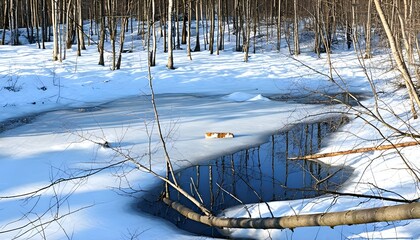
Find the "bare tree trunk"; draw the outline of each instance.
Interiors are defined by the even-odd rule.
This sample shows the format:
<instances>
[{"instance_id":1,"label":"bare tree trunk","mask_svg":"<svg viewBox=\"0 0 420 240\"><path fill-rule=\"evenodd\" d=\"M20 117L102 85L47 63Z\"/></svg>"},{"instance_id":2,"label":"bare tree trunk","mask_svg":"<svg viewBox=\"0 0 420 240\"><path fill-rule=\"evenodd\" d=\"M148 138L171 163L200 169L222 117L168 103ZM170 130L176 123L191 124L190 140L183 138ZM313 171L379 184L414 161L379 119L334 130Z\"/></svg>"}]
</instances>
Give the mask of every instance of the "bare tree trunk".
<instances>
[{"instance_id":1,"label":"bare tree trunk","mask_svg":"<svg viewBox=\"0 0 420 240\"><path fill-rule=\"evenodd\" d=\"M189 22L191 17L188 13L188 20L187 17L187 9L189 9L191 3L188 0L188 5L186 1L187 0L182 0L183 2L183 18L182 29L181 44L186 44L187 42L187 19Z\"/></svg>"},{"instance_id":2,"label":"bare tree trunk","mask_svg":"<svg viewBox=\"0 0 420 240\"><path fill-rule=\"evenodd\" d=\"M352 40L354 47L354 49L357 49L356 44L358 43L358 39L357 22L357 8L358 4L357 0L352 0L352 5L351 10L352 8L352 27L351 25L352 33Z\"/></svg>"},{"instance_id":3,"label":"bare tree trunk","mask_svg":"<svg viewBox=\"0 0 420 240\"><path fill-rule=\"evenodd\" d=\"M58 5L58 0L52 0L52 10L51 14L52 18L53 38L53 53L52 60L55 61L59 60L59 50L58 33L58 23L59 25L58 18L58 10L59 12Z\"/></svg>"},{"instance_id":4,"label":"bare tree trunk","mask_svg":"<svg viewBox=\"0 0 420 240\"><path fill-rule=\"evenodd\" d=\"M298 27L299 29L298 12L298 0L294 0L294 29L293 33L294 37L294 55L296 56L300 54L299 36L299 32Z\"/></svg>"},{"instance_id":5,"label":"bare tree trunk","mask_svg":"<svg viewBox=\"0 0 420 240\"><path fill-rule=\"evenodd\" d=\"M258 5L256 1L252 1L250 4L251 10L250 8L251 17L253 25L252 24L253 32L253 51L254 55L256 53L257 37L257 32L259 32L259 16L258 11L259 13ZM250 34L249 32L248 38L250 38ZM272 24L271 22L270 24ZM256 5L253 5L254 4ZM268 23L268 20L267 21ZM272 30L272 27L271 28ZM272 34L271 35L272 37Z\"/></svg>"},{"instance_id":6,"label":"bare tree trunk","mask_svg":"<svg viewBox=\"0 0 420 240\"><path fill-rule=\"evenodd\" d=\"M81 56L81 45L82 43L80 41L80 33L79 28L80 28L79 24L78 15L78 10L79 6L78 5L80 0L76 0L75 3L73 16L74 18L73 24L74 23L76 39L77 47L77 56Z\"/></svg>"},{"instance_id":7,"label":"bare tree trunk","mask_svg":"<svg viewBox=\"0 0 420 240\"><path fill-rule=\"evenodd\" d=\"M152 35L153 43L151 57L152 57L151 62L151 66L155 66L156 64L156 59L157 41L156 32L155 21L156 11L155 0L152 0L152 31L153 37Z\"/></svg>"},{"instance_id":8,"label":"bare tree trunk","mask_svg":"<svg viewBox=\"0 0 420 240\"><path fill-rule=\"evenodd\" d=\"M74 17L71 17L72 9L72 0L69 0L68 3L66 10L66 23L67 27L66 40L66 48L69 49L72 47L73 41L73 30L74 26L73 21L74 21Z\"/></svg>"},{"instance_id":9,"label":"bare tree trunk","mask_svg":"<svg viewBox=\"0 0 420 240\"><path fill-rule=\"evenodd\" d=\"M41 19L42 29L42 49L46 49L45 45L45 41L47 41L47 10L46 1L48 0L41 0L42 2L42 15Z\"/></svg>"},{"instance_id":10,"label":"bare tree trunk","mask_svg":"<svg viewBox=\"0 0 420 240\"><path fill-rule=\"evenodd\" d=\"M210 54L213 54L214 50L214 40L215 22L215 11L214 9L215 5L214 1L216 0L210 0L210 5L209 3L208 9L210 17L210 21L209 44L209 48Z\"/></svg>"},{"instance_id":11,"label":"bare tree trunk","mask_svg":"<svg viewBox=\"0 0 420 240\"><path fill-rule=\"evenodd\" d=\"M117 5L116 0L108 0L108 7L107 5L108 13L108 17L107 15L108 23L109 33L111 45L112 59L111 71L112 70L116 70L116 42L117 22L116 17L117 19L117 11L116 7Z\"/></svg>"},{"instance_id":12,"label":"bare tree trunk","mask_svg":"<svg viewBox=\"0 0 420 240\"><path fill-rule=\"evenodd\" d=\"M19 35L17 17L17 2L14 2L17 0L10 0L9 9L9 26L11 34L10 37L10 45L19 45Z\"/></svg>"},{"instance_id":13,"label":"bare tree trunk","mask_svg":"<svg viewBox=\"0 0 420 240\"><path fill-rule=\"evenodd\" d=\"M101 0L99 1L100 15L101 13L100 20L100 36L98 48L99 54L99 65L105 66L104 57L104 52L105 34L105 16L105 0Z\"/></svg>"},{"instance_id":14,"label":"bare tree trunk","mask_svg":"<svg viewBox=\"0 0 420 240\"><path fill-rule=\"evenodd\" d=\"M392 32L381 6L380 0L374 0L375 6L383 26L389 42L392 51L393 57L402 76L406 86L410 99L411 107L411 111L414 119L418 119L416 107L420 107L420 100L415 87L408 70L406 65L404 61L401 57L400 51L400 47L395 40L393 31Z\"/></svg>"},{"instance_id":15,"label":"bare tree trunk","mask_svg":"<svg viewBox=\"0 0 420 240\"><path fill-rule=\"evenodd\" d=\"M40 29L39 22L39 18L38 13L39 15L38 8L38 4L39 4L38 0L33 0L32 3L33 14L32 14L34 25L36 29L36 41L39 49L40 48L41 48L39 37L39 27Z\"/></svg>"},{"instance_id":16,"label":"bare tree trunk","mask_svg":"<svg viewBox=\"0 0 420 240\"><path fill-rule=\"evenodd\" d=\"M322 39L321 41L322 36L321 25L322 25L321 20L321 9L322 5L321 4L321 0L316 0L315 13L315 27L314 46L314 50L319 58L322 51L321 50L321 45Z\"/></svg>"},{"instance_id":17,"label":"bare tree trunk","mask_svg":"<svg viewBox=\"0 0 420 240\"><path fill-rule=\"evenodd\" d=\"M235 34L236 42L236 51L241 51L241 42L240 38L241 34L241 23L240 4L239 0L235 0L235 9L234 14L235 12L234 21Z\"/></svg>"},{"instance_id":18,"label":"bare tree trunk","mask_svg":"<svg viewBox=\"0 0 420 240\"><path fill-rule=\"evenodd\" d=\"M63 17L64 17L62 13L63 13L63 6L64 4L62 0L59 0L58 4L58 8L59 10L57 20L58 18L58 36L59 54L59 61L62 62L63 58L63 24L60 23L64 22ZM64 48L65 50L65 47Z\"/></svg>"},{"instance_id":19,"label":"bare tree trunk","mask_svg":"<svg viewBox=\"0 0 420 240\"><path fill-rule=\"evenodd\" d=\"M173 52L172 33L172 20L173 0L168 0L168 15L167 13L168 19L168 37L167 35L168 43L168 57L167 68L170 69L174 69L173 56Z\"/></svg>"},{"instance_id":20,"label":"bare tree trunk","mask_svg":"<svg viewBox=\"0 0 420 240\"><path fill-rule=\"evenodd\" d=\"M66 12L65 17L65 23L66 29L65 34L65 38L64 45L65 43L64 54L64 59L66 56L66 49L70 49L72 45L72 36L73 24L71 24L72 21L70 16L72 3L72 0L69 0L65 9L63 10Z\"/></svg>"},{"instance_id":21,"label":"bare tree trunk","mask_svg":"<svg viewBox=\"0 0 420 240\"><path fill-rule=\"evenodd\" d=\"M25 2L22 6L22 11L24 11L24 19L26 23L26 28L27 32L28 40L30 44L34 43L33 26L32 18L31 16L32 12L31 5L29 0L25 0Z\"/></svg>"},{"instance_id":22,"label":"bare tree trunk","mask_svg":"<svg viewBox=\"0 0 420 240\"><path fill-rule=\"evenodd\" d=\"M216 47L216 55L219 55L220 47L219 43L220 44L219 40L221 37L221 5L221 0L218 0L217 15L217 30Z\"/></svg>"},{"instance_id":23,"label":"bare tree trunk","mask_svg":"<svg viewBox=\"0 0 420 240\"><path fill-rule=\"evenodd\" d=\"M132 1L128 1L127 5L125 7L125 11L122 13L124 14L121 18L120 37L120 41L119 39L120 46L118 54L118 57L116 65L116 69L120 69L122 60L122 54L124 50L124 45L126 29L128 26L128 16L129 16L131 11L131 7ZM150 33L148 33L148 38L150 38Z\"/></svg>"},{"instance_id":24,"label":"bare tree trunk","mask_svg":"<svg viewBox=\"0 0 420 240\"><path fill-rule=\"evenodd\" d=\"M192 9L191 11L192 5L192 0L189 0L188 3L188 24L187 41L187 55L190 60L192 60L191 51L191 23L192 19L191 14L192 16Z\"/></svg>"},{"instance_id":25,"label":"bare tree trunk","mask_svg":"<svg viewBox=\"0 0 420 240\"><path fill-rule=\"evenodd\" d=\"M3 21L3 30L1 44L3 45L5 44L6 30L8 24L7 19L9 6L9 2L8 0L4 0L4 4L3 7L4 5L3 14L4 14Z\"/></svg>"},{"instance_id":26,"label":"bare tree trunk","mask_svg":"<svg viewBox=\"0 0 420 240\"><path fill-rule=\"evenodd\" d=\"M278 0L277 18L277 49L280 53L281 47L281 0Z\"/></svg>"},{"instance_id":27,"label":"bare tree trunk","mask_svg":"<svg viewBox=\"0 0 420 240\"><path fill-rule=\"evenodd\" d=\"M200 16L199 5L201 0L196 0L195 6L196 20L196 46L195 44L194 52L199 52L201 50L200 47L199 26L200 20Z\"/></svg>"},{"instance_id":28,"label":"bare tree trunk","mask_svg":"<svg viewBox=\"0 0 420 240\"><path fill-rule=\"evenodd\" d=\"M82 0L77 0L77 16L78 24L77 28L78 34L78 42L80 45L80 49L82 50L86 50L84 37L83 24L82 7Z\"/></svg>"},{"instance_id":29,"label":"bare tree trunk","mask_svg":"<svg viewBox=\"0 0 420 240\"><path fill-rule=\"evenodd\" d=\"M205 4L203 7L203 2L206 1L206 2L209 0L200 0L200 5L201 21L203 30L204 40L203 38L204 46L204 50L207 50L208 38L208 28L207 21L208 21L207 17L206 8L208 8Z\"/></svg>"},{"instance_id":30,"label":"bare tree trunk","mask_svg":"<svg viewBox=\"0 0 420 240\"><path fill-rule=\"evenodd\" d=\"M366 59L370 59L372 57L371 42L371 27L372 25L371 20L371 16L372 0L368 0L368 7L367 18L365 34L366 47L365 52L364 58Z\"/></svg>"},{"instance_id":31,"label":"bare tree trunk","mask_svg":"<svg viewBox=\"0 0 420 240\"><path fill-rule=\"evenodd\" d=\"M165 0L162 0L161 9L162 11L163 9L163 13L161 13L162 16L161 23L163 31L162 30L163 46L163 50L165 53L168 52L168 46L167 48L168 40L168 24L167 26L168 21L167 19L168 13L166 13L167 7L165 7Z\"/></svg>"},{"instance_id":32,"label":"bare tree trunk","mask_svg":"<svg viewBox=\"0 0 420 240\"><path fill-rule=\"evenodd\" d=\"M243 41L244 45L243 47L244 55L244 62L248 62L249 52L250 44L250 40L251 22L252 22L251 17L251 11L250 0L245 0L245 2L243 4L243 11L245 16L244 17L245 22L246 26L245 28L246 30L245 37Z\"/></svg>"}]
</instances>

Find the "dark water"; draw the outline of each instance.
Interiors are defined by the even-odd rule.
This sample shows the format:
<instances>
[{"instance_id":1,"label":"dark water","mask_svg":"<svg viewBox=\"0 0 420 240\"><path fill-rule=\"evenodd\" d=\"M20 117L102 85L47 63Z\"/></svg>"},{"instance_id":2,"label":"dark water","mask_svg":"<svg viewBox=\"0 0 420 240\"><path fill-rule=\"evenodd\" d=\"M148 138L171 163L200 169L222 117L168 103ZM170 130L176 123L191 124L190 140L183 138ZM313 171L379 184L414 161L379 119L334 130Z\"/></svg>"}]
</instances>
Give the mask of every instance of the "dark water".
<instances>
[{"instance_id":1,"label":"dark water","mask_svg":"<svg viewBox=\"0 0 420 240\"><path fill-rule=\"evenodd\" d=\"M176 173L177 180L180 186L190 194L200 201L215 214L226 208L238 205L270 201L309 198L322 195L322 190L336 190L347 180L353 170L348 168L334 167L314 161L294 160L288 160L288 157L301 156L317 152L321 145L323 139L329 133L334 131L341 125L348 121L346 118L337 117L313 123L305 123L299 124L270 137L270 141L259 146L239 151L229 155L223 156L211 161L205 165L192 166L181 170ZM221 237L217 229L194 222L185 218L163 204L159 199L164 190L163 184L151 190L143 197L138 205L141 210L154 215L162 217L175 224L180 228L196 234L210 236ZM169 192L172 200L177 201L194 210L200 212L190 201L171 188Z\"/></svg>"}]
</instances>

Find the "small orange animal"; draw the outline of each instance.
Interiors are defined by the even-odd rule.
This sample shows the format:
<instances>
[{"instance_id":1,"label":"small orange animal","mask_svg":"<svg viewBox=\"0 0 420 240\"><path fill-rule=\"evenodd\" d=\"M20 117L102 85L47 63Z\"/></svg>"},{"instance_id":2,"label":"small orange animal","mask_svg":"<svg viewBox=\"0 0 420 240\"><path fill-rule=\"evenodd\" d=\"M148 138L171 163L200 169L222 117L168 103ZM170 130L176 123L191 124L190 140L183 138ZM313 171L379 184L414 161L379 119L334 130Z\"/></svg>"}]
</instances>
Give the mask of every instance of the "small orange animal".
<instances>
[{"instance_id":1,"label":"small orange animal","mask_svg":"<svg viewBox=\"0 0 420 240\"><path fill-rule=\"evenodd\" d=\"M205 134L205 138L234 138L234 134L229 132L206 132Z\"/></svg>"}]
</instances>

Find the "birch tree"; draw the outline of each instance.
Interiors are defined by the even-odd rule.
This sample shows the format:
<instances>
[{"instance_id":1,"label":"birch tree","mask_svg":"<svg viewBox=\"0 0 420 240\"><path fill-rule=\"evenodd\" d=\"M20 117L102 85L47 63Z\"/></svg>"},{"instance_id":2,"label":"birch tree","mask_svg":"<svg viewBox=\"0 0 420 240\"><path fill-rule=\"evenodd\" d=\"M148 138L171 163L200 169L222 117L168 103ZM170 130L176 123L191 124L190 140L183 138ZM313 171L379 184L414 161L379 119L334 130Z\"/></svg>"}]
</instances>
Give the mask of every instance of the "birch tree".
<instances>
[{"instance_id":1,"label":"birch tree","mask_svg":"<svg viewBox=\"0 0 420 240\"><path fill-rule=\"evenodd\" d=\"M168 51L167 68L170 69L174 69L173 56L173 49L172 34L173 7L173 0L168 0L168 37L167 35L168 43Z\"/></svg>"}]
</instances>

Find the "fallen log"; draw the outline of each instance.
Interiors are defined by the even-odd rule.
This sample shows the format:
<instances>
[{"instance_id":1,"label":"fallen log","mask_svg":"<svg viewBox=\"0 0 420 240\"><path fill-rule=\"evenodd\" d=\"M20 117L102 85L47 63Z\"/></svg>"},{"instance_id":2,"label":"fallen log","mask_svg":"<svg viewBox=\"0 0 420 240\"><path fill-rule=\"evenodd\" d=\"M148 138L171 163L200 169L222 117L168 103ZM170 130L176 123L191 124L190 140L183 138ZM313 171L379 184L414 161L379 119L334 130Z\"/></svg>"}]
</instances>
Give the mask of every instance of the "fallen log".
<instances>
[{"instance_id":1,"label":"fallen log","mask_svg":"<svg viewBox=\"0 0 420 240\"><path fill-rule=\"evenodd\" d=\"M240 228L263 229L284 229L288 228L293 229L298 227L321 226L327 226L332 227L340 225L347 225L362 224L378 222L399 221L399 220L418 219L420 218L420 203L416 202L413 203L357 210L352 210L337 212L310 214L306 214L271 218L227 218L212 216L207 216L199 214L177 202L176 202L164 197L163 202L185 217L194 221L202 223L206 225L221 228Z\"/></svg>"},{"instance_id":2,"label":"fallen log","mask_svg":"<svg viewBox=\"0 0 420 240\"><path fill-rule=\"evenodd\" d=\"M327 153L315 154L297 157L291 157L287 159L291 160L308 160L322 158L327 157L331 157L345 155L359 153L367 152L371 151L386 150L399 148L413 146L420 145L420 142L415 141L413 142L408 142L393 144L387 145L383 145L372 147L368 147L360 148L349 150L333 152Z\"/></svg>"}]
</instances>

